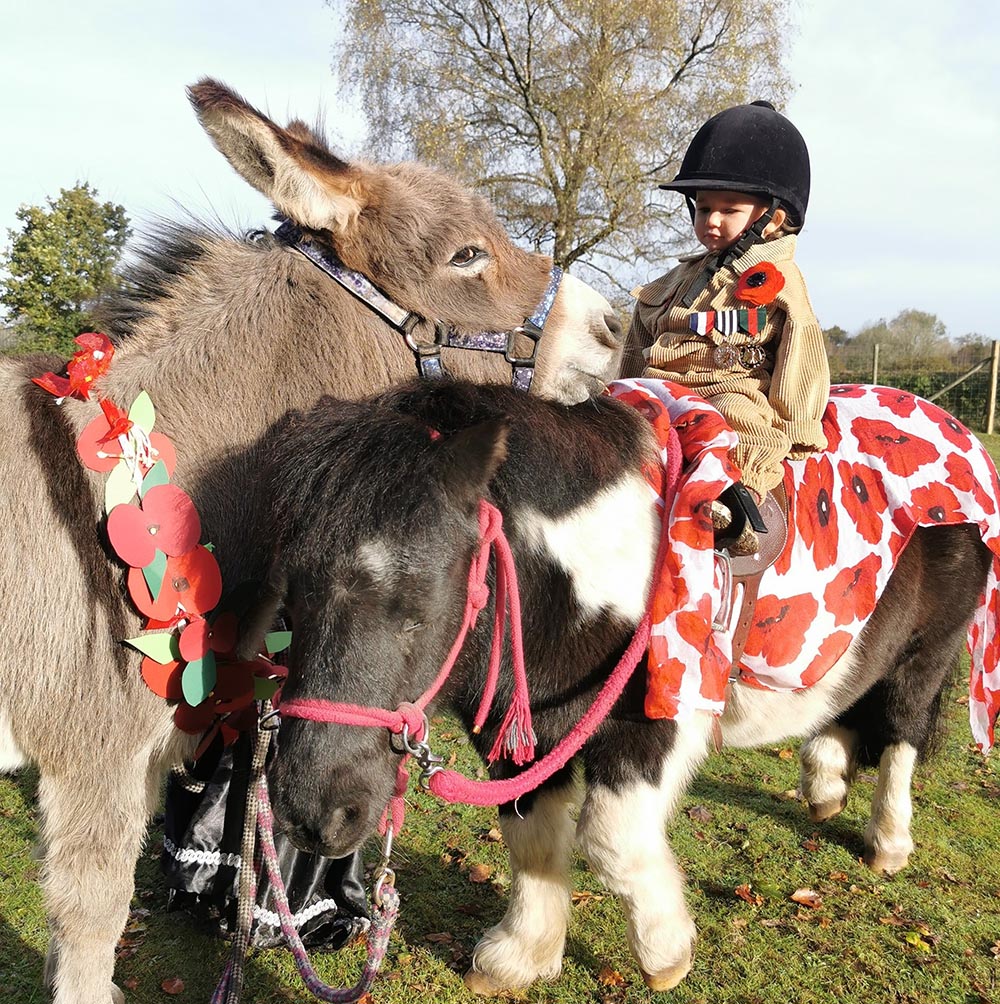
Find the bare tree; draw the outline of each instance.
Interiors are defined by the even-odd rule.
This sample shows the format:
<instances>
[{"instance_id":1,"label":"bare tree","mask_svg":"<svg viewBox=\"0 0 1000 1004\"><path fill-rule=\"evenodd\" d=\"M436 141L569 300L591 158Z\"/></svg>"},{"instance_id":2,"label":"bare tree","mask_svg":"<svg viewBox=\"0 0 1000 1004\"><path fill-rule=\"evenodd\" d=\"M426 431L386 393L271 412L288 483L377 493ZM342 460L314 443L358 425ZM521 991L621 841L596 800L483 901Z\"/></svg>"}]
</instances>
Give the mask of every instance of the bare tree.
<instances>
[{"instance_id":1,"label":"bare tree","mask_svg":"<svg viewBox=\"0 0 1000 1004\"><path fill-rule=\"evenodd\" d=\"M414 156L450 169L481 188L511 231L530 246L548 251L564 267L583 265L603 274L614 287L627 289L649 262L661 268L669 251L691 240L687 215L678 197L657 191L655 183L671 179L694 131L708 116L728 106L763 96L779 105L790 89L782 64L788 0L334 0L326 3L347 13L340 67L343 86L359 93L369 124L369 147L380 155Z\"/></svg>"}]
</instances>

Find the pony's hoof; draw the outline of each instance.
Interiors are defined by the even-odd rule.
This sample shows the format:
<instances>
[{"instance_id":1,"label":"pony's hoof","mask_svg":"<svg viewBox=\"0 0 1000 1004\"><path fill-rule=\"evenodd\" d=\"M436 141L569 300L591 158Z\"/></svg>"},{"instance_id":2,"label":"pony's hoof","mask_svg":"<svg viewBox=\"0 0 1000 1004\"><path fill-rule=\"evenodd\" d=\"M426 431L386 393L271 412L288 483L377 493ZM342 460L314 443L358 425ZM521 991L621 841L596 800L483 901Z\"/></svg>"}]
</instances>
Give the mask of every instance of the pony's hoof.
<instances>
[{"instance_id":1,"label":"pony's hoof","mask_svg":"<svg viewBox=\"0 0 1000 1004\"><path fill-rule=\"evenodd\" d=\"M112 1004L125 1004L126 999L124 993L115 983L111 985Z\"/></svg>"},{"instance_id":2,"label":"pony's hoof","mask_svg":"<svg viewBox=\"0 0 1000 1004\"><path fill-rule=\"evenodd\" d=\"M468 989L479 996L496 996L511 988L501 984L488 975L475 969L468 969L463 978L464 982Z\"/></svg>"},{"instance_id":3,"label":"pony's hoof","mask_svg":"<svg viewBox=\"0 0 1000 1004\"><path fill-rule=\"evenodd\" d=\"M690 953L683 961L672 967L668 967L653 974L642 971L643 979L647 987L651 990L658 992L671 990L680 983L691 969L692 959Z\"/></svg>"},{"instance_id":4,"label":"pony's hoof","mask_svg":"<svg viewBox=\"0 0 1000 1004\"><path fill-rule=\"evenodd\" d=\"M847 804L847 797L845 796L838 800L833 800L821 803L809 803L808 809L811 821L816 822L823 822L834 817L844 810Z\"/></svg>"},{"instance_id":5,"label":"pony's hoof","mask_svg":"<svg viewBox=\"0 0 1000 1004\"><path fill-rule=\"evenodd\" d=\"M884 874L889 876L894 875L905 868L908 864L910 852L904 849L896 850L878 850L871 848L866 848L864 856L864 864L877 873Z\"/></svg>"}]
</instances>

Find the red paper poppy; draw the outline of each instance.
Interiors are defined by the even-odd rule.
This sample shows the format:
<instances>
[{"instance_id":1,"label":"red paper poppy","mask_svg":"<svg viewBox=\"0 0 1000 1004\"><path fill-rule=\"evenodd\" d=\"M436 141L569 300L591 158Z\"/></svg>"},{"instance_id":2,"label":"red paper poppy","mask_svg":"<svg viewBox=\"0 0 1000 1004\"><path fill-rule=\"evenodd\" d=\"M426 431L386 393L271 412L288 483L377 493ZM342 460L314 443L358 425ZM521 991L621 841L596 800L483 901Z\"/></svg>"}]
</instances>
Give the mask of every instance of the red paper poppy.
<instances>
[{"instance_id":1,"label":"red paper poppy","mask_svg":"<svg viewBox=\"0 0 1000 1004\"><path fill-rule=\"evenodd\" d=\"M737 284L735 295L737 299L758 306L764 306L772 302L785 284L785 277L773 263L765 261L749 268L743 272Z\"/></svg>"},{"instance_id":2,"label":"red paper poppy","mask_svg":"<svg viewBox=\"0 0 1000 1004\"><path fill-rule=\"evenodd\" d=\"M882 514L887 510L888 504L882 481L881 473L861 464L853 464L841 460L838 465L838 474L842 483L841 500L845 511L863 538L871 544L876 544L883 539L884 530Z\"/></svg>"},{"instance_id":3,"label":"red paper poppy","mask_svg":"<svg viewBox=\"0 0 1000 1004\"><path fill-rule=\"evenodd\" d=\"M116 441L119 436L127 435L133 425L132 421L128 418L128 413L109 400L103 398L100 403L103 414L109 425L108 432L98 441L102 444Z\"/></svg>"},{"instance_id":4,"label":"red paper poppy","mask_svg":"<svg viewBox=\"0 0 1000 1004\"><path fill-rule=\"evenodd\" d=\"M159 595L154 602L140 567L131 567L128 573L128 590L136 608L144 615L160 621L167 621L174 617L179 605L189 614L204 614L213 609L220 599L222 590L221 574L217 561L206 547L200 545L179 556L168 556L165 574Z\"/></svg>"},{"instance_id":5,"label":"red paper poppy","mask_svg":"<svg viewBox=\"0 0 1000 1004\"><path fill-rule=\"evenodd\" d=\"M859 417L852 421L851 428L862 452L883 460L888 470L894 474L909 477L921 467L938 459L939 451L932 443L905 432L888 421Z\"/></svg>"},{"instance_id":6,"label":"red paper poppy","mask_svg":"<svg viewBox=\"0 0 1000 1004\"><path fill-rule=\"evenodd\" d=\"M235 614L226 611L210 623L204 618L195 618L181 632L179 643L180 654L187 661L203 658L209 650L221 654L230 652L236 644L238 620Z\"/></svg>"},{"instance_id":7,"label":"red paper poppy","mask_svg":"<svg viewBox=\"0 0 1000 1004\"><path fill-rule=\"evenodd\" d=\"M97 472L108 473L118 464L121 456L118 444L108 439L111 427L104 413L94 418L82 431L77 442L77 451L86 468ZM176 454L172 442L164 435L154 432L149 436L153 461L162 460L170 477L172 476L176 465Z\"/></svg>"},{"instance_id":8,"label":"red paper poppy","mask_svg":"<svg viewBox=\"0 0 1000 1004\"><path fill-rule=\"evenodd\" d=\"M819 608L816 598L808 594L802 594L784 599L780 599L770 594L758 599L752 628L749 633L745 648L746 655L763 657L771 667L775 668L790 664L801 655L807 629L815 618Z\"/></svg>"},{"instance_id":9,"label":"red paper poppy","mask_svg":"<svg viewBox=\"0 0 1000 1004\"><path fill-rule=\"evenodd\" d=\"M84 333L73 339L82 348L74 354L67 367L71 392L84 399L88 399L92 383L109 370L114 352L113 345L106 335L98 333Z\"/></svg>"},{"instance_id":10,"label":"red paper poppy","mask_svg":"<svg viewBox=\"0 0 1000 1004\"><path fill-rule=\"evenodd\" d=\"M183 666L182 662L174 661L166 663L159 663L147 655L142 660L141 672L142 678L150 690L156 695L169 700L183 700L182 684Z\"/></svg>"},{"instance_id":11,"label":"red paper poppy","mask_svg":"<svg viewBox=\"0 0 1000 1004\"><path fill-rule=\"evenodd\" d=\"M832 465L826 455L821 455L817 458L811 457L807 460L803 477L795 502L795 522L799 534L806 546L812 549L816 570L822 570L831 566L836 558L838 541L837 511L833 501L834 481Z\"/></svg>"},{"instance_id":12,"label":"red paper poppy","mask_svg":"<svg viewBox=\"0 0 1000 1004\"><path fill-rule=\"evenodd\" d=\"M128 565L141 568L153 561L157 549L169 556L177 556L189 551L197 544L201 534L200 518L190 497L180 488L170 483L149 488L139 506L125 503L115 506L108 517L107 528L110 541L117 555Z\"/></svg>"},{"instance_id":13,"label":"red paper poppy","mask_svg":"<svg viewBox=\"0 0 1000 1004\"><path fill-rule=\"evenodd\" d=\"M882 558L877 554L872 554L854 566L842 569L829 584L824 591L824 604L827 610L833 614L835 625L841 626L849 624L856 620L863 621L871 614L876 602L876 578L882 564Z\"/></svg>"}]
</instances>

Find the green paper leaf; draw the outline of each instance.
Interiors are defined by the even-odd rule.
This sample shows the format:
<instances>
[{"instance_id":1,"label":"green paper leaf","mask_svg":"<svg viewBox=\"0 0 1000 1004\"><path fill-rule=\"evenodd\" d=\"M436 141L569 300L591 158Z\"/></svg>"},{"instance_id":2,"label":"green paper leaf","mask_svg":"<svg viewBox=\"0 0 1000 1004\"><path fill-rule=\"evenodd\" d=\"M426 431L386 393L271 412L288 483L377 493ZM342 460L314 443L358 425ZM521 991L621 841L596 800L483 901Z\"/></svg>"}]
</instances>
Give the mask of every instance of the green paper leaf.
<instances>
[{"instance_id":1,"label":"green paper leaf","mask_svg":"<svg viewBox=\"0 0 1000 1004\"><path fill-rule=\"evenodd\" d=\"M273 655L282 652L290 646L292 634L290 631L271 632L265 636L264 643L266 652Z\"/></svg>"},{"instance_id":2,"label":"green paper leaf","mask_svg":"<svg viewBox=\"0 0 1000 1004\"><path fill-rule=\"evenodd\" d=\"M159 596L166 570L167 562L166 555L158 549L154 553L154 559L142 569L144 577L152 598L154 602Z\"/></svg>"},{"instance_id":3,"label":"green paper leaf","mask_svg":"<svg viewBox=\"0 0 1000 1004\"><path fill-rule=\"evenodd\" d=\"M143 479L140 490L140 496L144 498L149 489L156 486L169 484L169 474L163 460L156 462Z\"/></svg>"},{"instance_id":4,"label":"green paper leaf","mask_svg":"<svg viewBox=\"0 0 1000 1004\"><path fill-rule=\"evenodd\" d=\"M210 650L203 658L189 662L184 669L182 676L182 689L185 701L190 705L195 706L200 705L208 696L215 685L217 677L215 655Z\"/></svg>"},{"instance_id":5,"label":"green paper leaf","mask_svg":"<svg viewBox=\"0 0 1000 1004\"><path fill-rule=\"evenodd\" d=\"M212 543L207 543L203 545L208 552L212 553L215 549L215 545Z\"/></svg>"},{"instance_id":6,"label":"green paper leaf","mask_svg":"<svg viewBox=\"0 0 1000 1004\"><path fill-rule=\"evenodd\" d=\"M278 690L281 681L266 678L254 677L254 697L256 701L270 700Z\"/></svg>"},{"instance_id":7,"label":"green paper leaf","mask_svg":"<svg viewBox=\"0 0 1000 1004\"><path fill-rule=\"evenodd\" d=\"M157 662L164 664L180 659L178 643L178 636L173 632L168 633L148 634L124 640L128 644Z\"/></svg>"},{"instance_id":8,"label":"green paper leaf","mask_svg":"<svg viewBox=\"0 0 1000 1004\"><path fill-rule=\"evenodd\" d=\"M152 431L155 423L155 410L151 400L146 392L142 390L129 409L128 418L136 425L140 427L148 434Z\"/></svg>"},{"instance_id":9,"label":"green paper leaf","mask_svg":"<svg viewBox=\"0 0 1000 1004\"><path fill-rule=\"evenodd\" d=\"M105 485L105 512L109 513L116 505L131 502L135 495L135 486L128 467L124 461L120 461L112 470Z\"/></svg>"}]
</instances>

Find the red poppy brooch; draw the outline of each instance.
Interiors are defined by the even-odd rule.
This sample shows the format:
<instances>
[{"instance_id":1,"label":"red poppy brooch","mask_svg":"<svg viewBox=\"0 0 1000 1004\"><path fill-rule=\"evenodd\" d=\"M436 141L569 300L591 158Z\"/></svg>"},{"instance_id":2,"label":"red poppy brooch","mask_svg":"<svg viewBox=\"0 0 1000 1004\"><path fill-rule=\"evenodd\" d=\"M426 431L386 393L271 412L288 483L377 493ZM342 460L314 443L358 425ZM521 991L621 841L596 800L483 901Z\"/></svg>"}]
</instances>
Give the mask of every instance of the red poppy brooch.
<instances>
[{"instance_id":1,"label":"red poppy brooch","mask_svg":"<svg viewBox=\"0 0 1000 1004\"><path fill-rule=\"evenodd\" d=\"M737 299L759 306L770 304L785 285L785 279L782 273L770 262L765 261L744 271L740 277L735 293Z\"/></svg>"}]
</instances>

